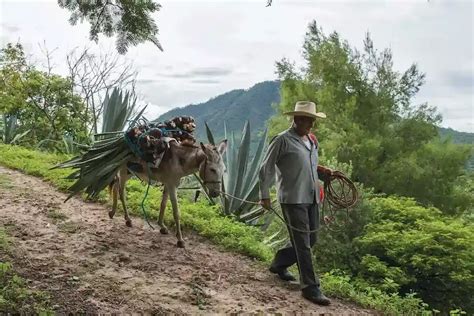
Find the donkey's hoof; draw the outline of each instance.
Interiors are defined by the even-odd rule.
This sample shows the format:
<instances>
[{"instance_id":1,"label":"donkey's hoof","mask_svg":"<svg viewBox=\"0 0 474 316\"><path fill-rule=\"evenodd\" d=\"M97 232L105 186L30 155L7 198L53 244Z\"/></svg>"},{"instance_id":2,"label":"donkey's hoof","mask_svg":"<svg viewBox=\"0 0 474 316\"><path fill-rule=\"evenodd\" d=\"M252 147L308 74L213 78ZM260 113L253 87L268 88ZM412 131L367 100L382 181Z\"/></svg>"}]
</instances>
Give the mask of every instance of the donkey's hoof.
<instances>
[{"instance_id":1,"label":"donkey's hoof","mask_svg":"<svg viewBox=\"0 0 474 316\"><path fill-rule=\"evenodd\" d=\"M180 240L178 241L177 242L177 247L180 248L185 248L185 244L184 241Z\"/></svg>"},{"instance_id":2,"label":"donkey's hoof","mask_svg":"<svg viewBox=\"0 0 474 316\"><path fill-rule=\"evenodd\" d=\"M160 227L160 233L165 235L169 234L169 232L167 228L166 227L162 227L161 229Z\"/></svg>"},{"instance_id":3,"label":"donkey's hoof","mask_svg":"<svg viewBox=\"0 0 474 316\"><path fill-rule=\"evenodd\" d=\"M109 211L108 214L110 219L114 219L113 218L115 214L115 212L111 211Z\"/></svg>"},{"instance_id":4,"label":"donkey's hoof","mask_svg":"<svg viewBox=\"0 0 474 316\"><path fill-rule=\"evenodd\" d=\"M126 226L128 227L132 227L132 223L131 220L126 220Z\"/></svg>"}]
</instances>

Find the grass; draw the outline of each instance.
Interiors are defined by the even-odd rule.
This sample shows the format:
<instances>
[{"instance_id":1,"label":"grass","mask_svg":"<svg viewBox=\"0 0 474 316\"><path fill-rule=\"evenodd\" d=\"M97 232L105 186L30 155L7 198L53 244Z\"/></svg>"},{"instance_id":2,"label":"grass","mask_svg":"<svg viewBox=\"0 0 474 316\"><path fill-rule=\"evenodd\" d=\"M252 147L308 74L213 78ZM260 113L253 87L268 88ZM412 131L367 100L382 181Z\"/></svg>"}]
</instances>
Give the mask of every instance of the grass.
<instances>
[{"instance_id":1,"label":"grass","mask_svg":"<svg viewBox=\"0 0 474 316\"><path fill-rule=\"evenodd\" d=\"M193 203L186 199L180 198L181 222L183 227L194 230L200 235L229 250L240 253L259 260L267 266L273 256L274 250L263 242L265 237L259 229L235 221L231 218L222 216L219 211L217 206L211 206L205 201ZM329 295L353 301L362 306L375 309L390 315L428 315L432 312L427 311L427 306L419 299L412 296L404 297L394 294L389 295L377 289L364 287L348 277L339 273L327 273L321 276L324 291ZM65 191L73 182L64 178L72 171L62 169L48 170L57 163L66 160L67 156L39 152L16 146L0 144L0 164L47 180L60 190ZM141 206L146 187L136 180L132 180L127 183L127 204L131 213L142 217ZM151 187L147 199L144 204L150 218L156 222L161 193L157 187ZM168 226L173 225L171 211L167 209L165 221ZM63 227L64 231L73 232L77 230L76 226L69 224ZM97 201L106 203L108 199L106 193L102 192ZM202 297L197 295L198 306L203 304Z\"/></svg>"},{"instance_id":2,"label":"grass","mask_svg":"<svg viewBox=\"0 0 474 316\"><path fill-rule=\"evenodd\" d=\"M1 314L52 314L51 306L49 297L45 292L34 290L30 290L27 285L26 281L15 273L11 263L0 259L0 310ZM0 227L0 253L7 253L10 249L8 239L4 230Z\"/></svg>"}]
</instances>

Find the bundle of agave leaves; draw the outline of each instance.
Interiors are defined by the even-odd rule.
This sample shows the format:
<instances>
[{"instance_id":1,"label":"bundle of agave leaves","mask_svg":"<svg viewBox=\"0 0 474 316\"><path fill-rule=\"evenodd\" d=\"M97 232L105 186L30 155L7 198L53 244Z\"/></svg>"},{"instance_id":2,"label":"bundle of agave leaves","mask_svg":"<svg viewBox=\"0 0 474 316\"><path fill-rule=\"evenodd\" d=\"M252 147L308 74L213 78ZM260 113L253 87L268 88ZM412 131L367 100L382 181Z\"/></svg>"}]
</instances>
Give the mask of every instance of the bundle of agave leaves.
<instances>
[{"instance_id":1,"label":"bundle of agave leaves","mask_svg":"<svg viewBox=\"0 0 474 316\"><path fill-rule=\"evenodd\" d=\"M77 179L69 189L70 193L66 201L83 190L89 199L93 199L97 197L100 192L110 184L122 166L128 161L134 158L138 158L156 165L157 160L164 151L166 147L161 138L162 136L166 136L176 138L182 142L184 141L193 142L194 138L191 133L194 131L195 125L193 117L178 117L164 123L152 124L142 117L145 108L134 117L130 124L127 132L113 132L103 133L96 135L96 141L82 154L55 166L52 168L70 168L77 169L66 178L71 179Z\"/></svg>"}]
</instances>

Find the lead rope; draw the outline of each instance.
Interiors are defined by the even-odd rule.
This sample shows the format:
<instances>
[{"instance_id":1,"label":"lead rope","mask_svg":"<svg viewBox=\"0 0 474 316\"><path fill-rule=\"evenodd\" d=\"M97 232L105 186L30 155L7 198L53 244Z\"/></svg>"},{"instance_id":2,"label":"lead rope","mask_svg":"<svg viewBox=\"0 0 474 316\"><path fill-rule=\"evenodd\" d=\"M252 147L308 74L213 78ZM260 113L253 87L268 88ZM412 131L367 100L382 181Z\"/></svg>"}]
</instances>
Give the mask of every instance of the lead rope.
<instances>
[{"instance_id":1,"label":"lead rope","mask_svg":"<svg viewBox=\"0 0 474 316\"><path fill-rule=\"evenodd\" d=\"M275 214L276 214L279 219L288 227L292 230L304 233L313 233L318 231L322 228L318 228L313 230L306 231L308 230L302 230L293 226L286 222L284 218L272 207L270 205L270 210ZM218 192L221 194L225 195L232 198L236 200L242 201L242 202L254 205L261 205L260 203L239 198L230 194L219 190Z\"/></svg>"}]
</instances>

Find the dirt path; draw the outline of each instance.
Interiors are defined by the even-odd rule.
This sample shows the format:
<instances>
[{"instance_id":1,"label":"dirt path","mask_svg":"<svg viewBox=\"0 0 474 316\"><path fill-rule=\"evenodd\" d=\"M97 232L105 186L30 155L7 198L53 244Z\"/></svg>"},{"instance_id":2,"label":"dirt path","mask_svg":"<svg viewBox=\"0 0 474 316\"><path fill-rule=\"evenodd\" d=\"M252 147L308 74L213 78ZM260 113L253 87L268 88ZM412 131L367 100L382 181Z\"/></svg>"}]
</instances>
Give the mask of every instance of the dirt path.
<instances>
[{"instance_id":1,"label":"dirt path","mask_svg":"<svg viewBox=\"0 0 474 316\"><path fill-rule=\"evenodd\" d=\"M30 280L30 286L50 293L57 312L118 313L142 312L161 314L170 312L179 314L249 312L308 313L342 315L364 315L372 312L335 300L330 307L319 307L303 300L297 286L281 282L259 265L246 257L222 251L202 238L188 231L185 250L176 248L173 234L165 236L146 228L140 218L134 218L134 228L127 228L120 216L111 221L104 206L73 199L66 203L62 203L66 196L41 180L0 166L0 226L4 227L13 243L12 252L7 259L13 261L17 273Z\"/></svg>"}]
</instances>

